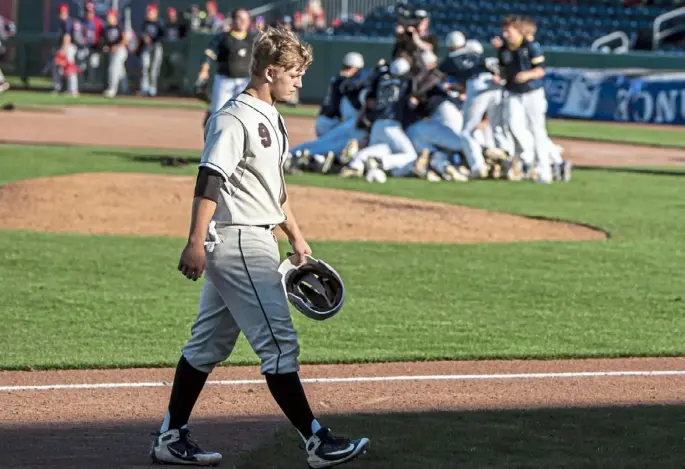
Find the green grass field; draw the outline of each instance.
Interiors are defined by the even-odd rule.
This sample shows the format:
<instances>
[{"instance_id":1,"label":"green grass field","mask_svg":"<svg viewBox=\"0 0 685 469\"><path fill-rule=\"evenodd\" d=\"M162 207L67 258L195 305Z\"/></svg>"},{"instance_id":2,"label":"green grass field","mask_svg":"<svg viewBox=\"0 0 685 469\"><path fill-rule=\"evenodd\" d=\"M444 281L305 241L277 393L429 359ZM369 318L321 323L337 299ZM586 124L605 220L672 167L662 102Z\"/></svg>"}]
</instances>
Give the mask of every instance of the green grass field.
<instances>
[{"instance_id":1,"label":"green grass field","mask_svg":"<svg viewBox=\"0 0 685 469\"><path fill-rule=\"evenodd\" d=\"M315 252L339 268L350 289L344 313L333 321L317 324L295 315L302 337L304 362L352 362L425 359L682 355L685 324L679 299L685 287L681 273L685 252L682 248L682 176L652 175L579 169L570 184L542 185L489 182L433 185L410 179L394 179L383 185L312 175L290 177L291 184L363 190L529 215L564 219L596 225L612 233L610 241L453 245L312 242ZM4 287L4 322L7 333L0 361L1 368L171 366L193 320L201 282L189 282L174 270L184 239L65 235L4 231L0 236L0 279ZM138 157L151 156L156 152L75 147L1 146L0 155L2 182L32 177L102 170L193 174L193 166L171 170ZM244 340L230 363L257 363ZM49 346L51 354L41 352Z\"/></svg>"},{"instance_id":2,"label":"green grass field","mask_svg":"<svg viewBox=\"0 0 685 469\"><path fill-rule=\"evenodd\" d=\"M683 232L685 228L683 193L684 171L673 168L586 168L576 170L571 183L548 185L483 181L466 184L429 184L415 179L391 179L383 185L318 175L289 176L289 184L356 190L450 203L531 216L563 219L596 226L611 233L610 240L463 245L311 242L315 254L332 263L344 276L349 295L343 312L331 321L316 323L293 311L305 363L327 363L450 359L652 356L685 355L683 303L685 296ZM183 238L67 235L0 230L0 267L2 338L0 369L107 368L138 366L174 366L195 316L201 281L189 282L176 271ZM371 435L373 445L368 455L348 467L408 469L558 468L571 469L680 468L685 457L683 407L679 405L519 410L327 415L324 422L345 435ZM166 168L158 160L171 151L28 145L0 145L0 184L31 178L100 171L144 172L193 176L196 167ZM287 424L274 439L239 458L234 468L253 469L304 467L296 436ZM616 139L640 143L683 145L674 129L626 132L620 126L554 121L549 125L569 136ZM243 337L228 364L258 364ZM199 423L200 436L207 428L230 435L234 424L222 421ZM43 106L45 102L29 100L52 97L27 93L22 105ZM144 434L139 423L119 430ZM193 152L174 152L174 156L197 157ZM0 96L1 104L16 92Z\"/></svg>"}]
</instances>

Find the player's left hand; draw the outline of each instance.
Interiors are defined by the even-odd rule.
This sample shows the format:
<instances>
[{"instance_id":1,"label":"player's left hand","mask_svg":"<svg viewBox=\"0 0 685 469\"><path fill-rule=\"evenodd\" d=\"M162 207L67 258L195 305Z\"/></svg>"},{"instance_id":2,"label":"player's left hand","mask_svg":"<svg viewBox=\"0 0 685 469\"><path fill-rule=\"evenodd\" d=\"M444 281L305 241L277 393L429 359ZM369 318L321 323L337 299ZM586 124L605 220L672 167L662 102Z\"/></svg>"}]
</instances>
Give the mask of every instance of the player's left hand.
<instances>
[{"instance_id":1,"label":"player's left hand","mask_svg":"<svg viewBox=\"0 0 685 469\"><path fill-rule=\"evenodd\" d=\"M306 240L303 238L299 238L291 241L291 246L293 250L293 254L295 255L295 263L296 267L300 267L306 263L306 255L312 256L312 251Z\"/></svg>"}]
</instances>

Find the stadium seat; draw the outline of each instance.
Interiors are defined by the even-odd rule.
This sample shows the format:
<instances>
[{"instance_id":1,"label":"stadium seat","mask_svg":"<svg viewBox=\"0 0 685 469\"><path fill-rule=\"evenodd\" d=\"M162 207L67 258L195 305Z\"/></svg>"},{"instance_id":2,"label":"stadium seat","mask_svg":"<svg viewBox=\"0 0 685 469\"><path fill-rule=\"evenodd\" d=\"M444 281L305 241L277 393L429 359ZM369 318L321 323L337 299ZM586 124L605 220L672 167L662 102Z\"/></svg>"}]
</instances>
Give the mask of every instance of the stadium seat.
<instances>
[{"instance_id":1,"label":"stadium seat","mask_svg":"<svg viewBox=\"0 0 685 469\"><path fill-rule=\"evenodd\" d=\"M486 42L499 30L499 25L503 17L510 14L521 14L530 16L538 22L538 37L545 46L576 47L588 48L596 38L618 30L625 32L634 41L639 30L651 28L654 18L663 13L673 9L673 0L654 0L653 5L624 7L621 0L585 0L576 5L545 0L517 0L504 4L496 0L474 0L470 2L463 2L459 0L412 0L411 5L425 9L432 15L432 29L443 38L451 31L458 29L464 31L468 37ZM362 24L351 23L335 30L333 34L342 35L393 36L396 13L394 7L378 7L370 12Z\"/></svg>"}]
</instances>

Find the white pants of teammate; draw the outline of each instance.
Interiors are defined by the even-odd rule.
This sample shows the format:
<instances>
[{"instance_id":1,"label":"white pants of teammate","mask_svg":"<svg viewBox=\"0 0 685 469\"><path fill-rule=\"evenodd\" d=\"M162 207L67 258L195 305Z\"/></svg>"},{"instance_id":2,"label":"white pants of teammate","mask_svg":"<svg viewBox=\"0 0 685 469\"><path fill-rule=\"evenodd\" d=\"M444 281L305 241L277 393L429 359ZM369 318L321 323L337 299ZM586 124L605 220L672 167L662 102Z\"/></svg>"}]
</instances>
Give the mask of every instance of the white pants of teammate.
<instances>
[{"instance_id":1,"label":"white pants of teammate","mask_svg":"<svg viewBox=\"0 0 685 469\"><path fill-rule=\"evenodd\" d=\"M140 89L143 92L149 93L153 96L157 94L157 87L163 59L163 47L161 43L158 43L145 47L141 54L141 65L142 71Z\"/></svg>"},{"instance_id":2,"label":"white pants of teammate","mask_svg":"<svg viewBox=\"0 0 685 469\"><path fill-rule=\"evenodd\" d=\"M54 91L62 91L62 84L63 72L60 68L53 64L53 73ZM65 51L66 60L70 63L76 63L77 46L73 44L66 45L66 53ZM79 78L77 73L68 77L67 77L69 92L73 94L78 92L79 88L78 83Z\"/></svg>"},{"instance_id":3,"label":"white pants of teammate","mask_svg":"<svg viewBox=\"0 0 685 469\"><path fill-rule=\"evenodd\" d=\"M322 115L320 115L316 118L315 125L315 133L317 137L320 137L331 131L344 123L357 118L359 112L351 103L348 98L343 97L340 104L340 118L334 118Z\"/></svg>"},{"instance_id":4,"label":"white pants of teammate","mask_svg":"<svg viewBox=\"0 0 685 469\"><path fill-rule=\"evenodd\" d=\"M486 147L490 147L505 148L509 146L504 129L502 102L502 92L498 89L488 89L484 91L479 91L476 89L467 87L467 96L464 108L464 120L463 133L471 135L482 121L485 114L487 113L490 130Z\"/></svg>"},{"instance_id":5,"label":"white pants of teammate","mask_svg":"<svg viewBox=\"0 0 685 469\"><path fill-rule=\"evenodd\" d=\"M395 120L385 119L379 119L372 124L368 146L358 152L349 164L350 167L359 171L363 171L367 160L372 157L379 158L384 170L390 172L392 176L399 177L411 175L414 162L418 156L411 141L402 128L401 124Z\"/></svg>"},{"instance_id":6,"label":"white pants of teammate","mask_svg":"<svg viewBox=\"0 0 685 469\"><path fill-rule=\"evenodd\" d=\"M291 149L291 153L307 150L314 155L324 155L329 151L333 151L336 156L340 154L350 140L355 139L359 141L366 137L369 134L364 130L356 128L356 119L349 119L333 129L329 132L315 140L301 144Z\"/></svg>"},{"instance_id":7,"label":"white pants of teammate","mask_svg":"<svg viewBox=\"0 0 685 469\"><path fill-rule=\"evenodd\" d=\"M479 174L486 169L486 164L482 153L482 149L480 145L475 139L468 135L455 132L451 129L437 121L433 119L424 119L409 126L407 130L407 134L418 152L428 149L431 153L441 150L452 155L456 153L463 154L474 176ZM437 172L442 172L444 167L440 168L434 168Z\"/></svg>"},{"instance_id":8,"label":"white pants of teammate","mask_svg":"<svg viewBox=\"0 0 685 469\"><path fill-rule=\"evenodd\" d=\"M226 102L240 94L247 86L250 77L238 78L232 78L218 74L215 76L212 88L212 94L210 108L210 112L213 114L223 107Z\"/></svg>"},{"instance_id":9,"label":"white pants of teammate","mask_svg":"<svg viewBox=\"0 0 685 469\"><path fill-rule=\"evenodd\" d=\"M119 88L119 85L126 72L125 67L126 61L128 57L128 51L126 47L120 46L115 50L110 52L109 56L110 64L109 62L108 77L109 84L108 91L115 96Z\"/></svg>"},{"instance_id":10,"label":"white pants of teammate","mask_svg":"<svg viewBox=\"0 0 685 469\"><path fill-rule=\"evenodd\" d=\"M450 101L445 101L439 105L430 117L431 119L436 121L451 129L456 133L460 133L463 126L464 118L462 111L457 106L457 105Z\"/></svg>"},{"instance_id":11,"label":"white pants of teammate","mask_svg":"<svg viewBox=\"0 0 685 469\"><path fill-rule=\"evenodd\" d=\"M359 113L359 109L357 109L353 106L351 102L347 97L343 97L341 101L340 107L340 111L342 118L342 122L345 122L351 119L356 119Z\"/></svg>"},{"instance_id":12,"label":"white pants of teammate","mask_svg":"<svg viewBox=\"0 0 685 469\"><path fill-rule=\"evenodd\" d=\"M318 115L315 121L315 133L317 137L320 137L332 130L341 124L341 119L334 117L330 117L323 115Z\"/></svg>"},{"instance_id":13,"label":"white pants of teammate","mask_svg":"<svg viewBox=\"0 0 685 469\"><path fill-rule=\"evenodd\" d=\"M543 179L551 179L550 146L550 141L546 128L546 120L547 102L544 87L529 92L518 94L509 94L506 99L507 103L507 124L513 136L518 151L524 163L531 166L537 163L538 169Z\"/></svg>"}]
</instances>

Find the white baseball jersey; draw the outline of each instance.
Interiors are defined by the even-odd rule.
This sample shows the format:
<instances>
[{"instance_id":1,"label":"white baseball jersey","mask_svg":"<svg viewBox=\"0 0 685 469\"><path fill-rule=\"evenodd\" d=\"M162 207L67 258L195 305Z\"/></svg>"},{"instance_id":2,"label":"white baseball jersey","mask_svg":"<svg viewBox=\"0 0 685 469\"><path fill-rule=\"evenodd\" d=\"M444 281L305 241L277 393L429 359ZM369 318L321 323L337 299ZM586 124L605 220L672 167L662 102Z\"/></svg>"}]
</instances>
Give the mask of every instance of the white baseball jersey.
<instances>
[{"instance_id":1,"label":"white baseball jersey","mask_svg":"<svg viewBox=\"0 0 685 469\"><path fill-rule=\"evenodd\" d=\"M218 227L224 225L278 225L287 219L281 207L287 197L284 178L283 166L288 149L287 131L282 117L275 107L246 93L242 93L234 99L230 100L208 120L205 130L205 144L200 165L218 171L224 179L213 220Z\"/></svg>"}]
</instances>

